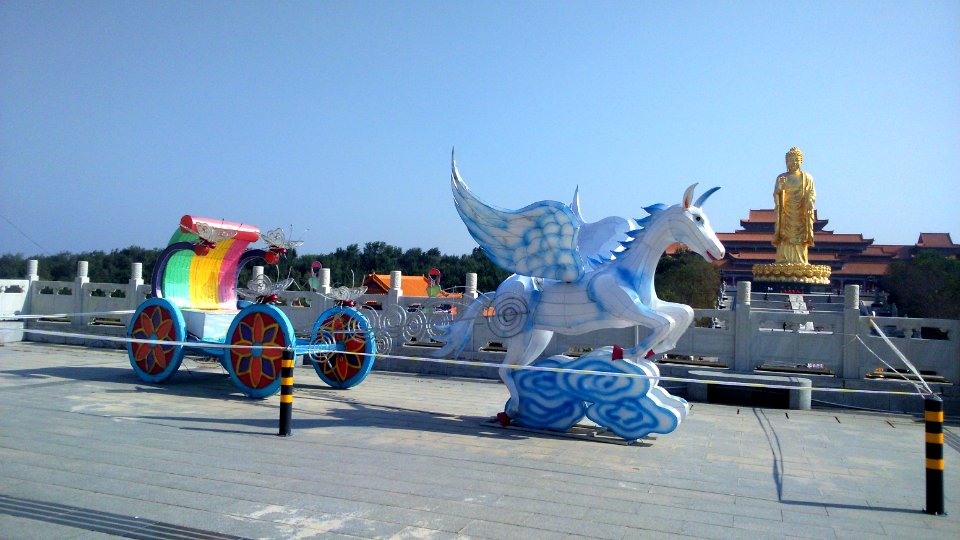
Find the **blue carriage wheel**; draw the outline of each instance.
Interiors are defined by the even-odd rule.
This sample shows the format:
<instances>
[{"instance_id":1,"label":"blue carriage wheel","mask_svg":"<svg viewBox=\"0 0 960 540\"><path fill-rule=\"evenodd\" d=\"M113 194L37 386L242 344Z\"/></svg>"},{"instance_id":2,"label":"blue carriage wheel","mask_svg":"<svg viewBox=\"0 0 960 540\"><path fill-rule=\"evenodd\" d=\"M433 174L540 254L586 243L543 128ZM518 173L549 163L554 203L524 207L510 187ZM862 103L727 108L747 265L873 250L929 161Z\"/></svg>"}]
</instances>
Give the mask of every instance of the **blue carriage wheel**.
<instances>
[{"instance_id":1,"label":"blue carriage wheel","mask_svg":"<svg viewBox=\"0 0 960 540\"><path fill-rule=\"evenodd\" d=\"M132 339L165 342L183 343L186 335L184 318L179 308L166 298L150 298L139 306L130 321L127 331L127 337ZM171 344L136 342L130 341L127 345L129 359L132 367L140 379L146 382L157 383L163 382L175 373L181 364L185 347L181 344Z\"/></svg>"},{"instance_id":2,"label":"blue carriage wheel","mask_svg":"<svg viewBox=\"0 0 960 540\"><path fill-rule=\"evenodd\" d=\"M277 308L268 304L254 304L245 308L233 319L224 342L232 347L224 349L222 364L228 372L233 382L245 395L255 398L265 398L277 393L280 389L283 349L293 346L295 342L294 330L288 318Z\"/></svg>"},{"instance_id":3,"label":"blue carriage wheel","mask_svg":"<svg viewBox=\"0 0 960 540\"><path fill-rule=\"evenodd\" d=\"M369 373L374 363L376 352L376 345L373 332L368 319L357 310L349 307L333 307L322 313L314 325L311 342L326 344L332 350L309 354L316 372L323 381L334 388L346 389L361 383Z\"/></svg>"}]
</instances>

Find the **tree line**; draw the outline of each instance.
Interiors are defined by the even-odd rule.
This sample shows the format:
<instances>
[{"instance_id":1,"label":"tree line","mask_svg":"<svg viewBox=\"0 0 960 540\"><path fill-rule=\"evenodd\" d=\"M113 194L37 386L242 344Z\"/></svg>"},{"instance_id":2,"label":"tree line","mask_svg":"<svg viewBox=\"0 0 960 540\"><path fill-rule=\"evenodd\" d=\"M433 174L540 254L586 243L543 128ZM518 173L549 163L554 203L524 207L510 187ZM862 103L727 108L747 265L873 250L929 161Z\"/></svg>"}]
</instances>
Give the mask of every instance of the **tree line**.
<instances>
[{"instance_id":1,"label":"tree line","mask_svg":"<svg viewBox=\"0 0 960 540\"><path fill-rule=\"evenodd\" d=\"M392 270L400 270L405 275L425 275L434 267L442 273L441 285L446 289L464 286L467 273L477 273L479 291L493 291L510 274L492 263L479 247L464 255L443 254L438 248L413 248L405 250L381 241L374 241L362 245L352 244L329 253L299 255L296 250L289 250L276 267L265 270L271 279L293 277L301 288L305 288L314 260L331 270L331 285L359 286L368 273L386 274ZM78 261L87 261L90 281L101 283L125 283L129 280L131 263L142 262L144 280L148 282L161 249L148 249L132 246L108 252L92 251L73 254L68 252L32 257L39 261L39 279L47 281L71 281L75 279ZM714 308L721 279L716 268L696 254L682 250L675 254L662 257L656 273L657 294L665 300L684 303L699 308ZM0 255L0 278L23 279L27 270L27 258L19 254Z\"/></svg>"},{"instance_id":2,"label":"tree line","mask_svg":"<svg viewBox=\"0 0 960 540\"><path fill-rule=\"evenodd\" d=\"M406 275L425 275L433 268L439 269L442 275L441 284L444 288L464 286L467 273L477 273L480 291L492 290L510 274L495 266L478 247L469 254L461 255L442 254L438 248L412 248L405 251L381 241L367 242L362 248L356 243L329 253L299 255L295 249L289 250L275 267L264 270L271 279L292 277L304 288L315 260L331 270L331 285L359 286L368 273L386 274L393 270L400 270ZM111 251L89 251L78 253L61 252L56 254L30 257L38 260L39 279L47 281L71 281L75 278L79 261L87 261L90 281L102 283L125 283L130 279L131 265L136 262L142 263L144 280L148 282L162 248L149 249L133 246ZM0 255L0 279L23 279L26 275L28 258L18 254Z\"/></svg>"},{"instance_id":3,"label":"tree line","mask_svg":"<svg viewBox=\"0 0 960 540\"><path fill-rule=\"evenodd\" d=\"M893 261L881 282L881 287L890 294L889 301L897 306L900 316L949 319L960 319L960 261L932 251L920 251L911 259Z\"/></svg>"}]
</instances>

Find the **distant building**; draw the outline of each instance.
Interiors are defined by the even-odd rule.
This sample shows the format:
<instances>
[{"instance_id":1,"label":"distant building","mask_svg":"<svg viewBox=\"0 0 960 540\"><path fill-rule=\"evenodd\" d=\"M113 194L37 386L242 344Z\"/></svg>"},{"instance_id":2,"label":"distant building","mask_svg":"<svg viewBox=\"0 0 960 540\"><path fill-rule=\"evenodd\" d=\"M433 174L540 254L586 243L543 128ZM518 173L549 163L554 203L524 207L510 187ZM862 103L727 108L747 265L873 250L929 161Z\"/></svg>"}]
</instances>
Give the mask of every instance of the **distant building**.
<instances>
[{"instance_id":1,"label":"distant building","mask_svg":"<svg viewBox=\"0 0 960 540\"><path fill-rule=\"evenodd\" d=\"M425 276L413 276L401 275L401 288L405 296L420 297L427 297L430 284L429 278ZM390 274L380 274L370 273L364 279L362 285L367 287L366 294L388 294L390 287ZM452 294L441 291L437 297L446 297L459 298L463 295L458 293Z\"/></svg>"},{"instance_id":2,"label":"distant building","mask_svg":"<svg viewBox=\"0 0 960 540\"><path fill-rule=\"evenodd\" d=\"M810 264L831 266L831 285L840 288L848 284L859 284L867 290L874 289L893 261L912 258L917 251L927 249L954 257L960 256L960 244L955 244L948 233L921 233L916 245L897 245L875 244L873 239L864 238L860 233L836 233L824 229L828 222L815 214L814 231L814 245L808 251ZM775 249L771 242L774 230L774 209L750 209L748 218L740 221L741 229L731 233L716 233L726 249L726 257L717 263L725 283L732 284L738 281L753 279L752 268L755 264L766 264L775 262Z\"/></svg>"}]
</instances>

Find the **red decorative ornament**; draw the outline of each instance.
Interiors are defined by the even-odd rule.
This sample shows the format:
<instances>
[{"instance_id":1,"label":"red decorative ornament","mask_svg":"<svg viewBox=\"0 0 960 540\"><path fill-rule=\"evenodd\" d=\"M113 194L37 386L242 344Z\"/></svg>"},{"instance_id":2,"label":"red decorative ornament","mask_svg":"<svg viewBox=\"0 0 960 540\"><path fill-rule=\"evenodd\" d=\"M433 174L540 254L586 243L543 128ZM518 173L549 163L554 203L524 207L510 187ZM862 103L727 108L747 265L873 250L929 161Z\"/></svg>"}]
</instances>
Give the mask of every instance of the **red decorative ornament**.
<instances>
[{"instance_id":1,"label":"red decorative ornament","mask_svg":"<svg viewBox=\"0 0 960 540\"><path fill-rule=\"evenodd\" d=\"M611 361L622 360L623 358L623 348L618 345L614 345L611 358Z\"/></svg>"},{"instance_id":2,"label":"red decorative ornament","mask_svg":"<svg viewBox=\"0 0 960 540\"><path fill-rule=\"evenodd\" d=\"M207 245L209 244L202 243L195 245L193 249L195 255L200 256L204 256L210 252L211 246Z\"/></svg>"},{"instance_id":3,"label":"red decorative ornament","mask_svg":"<svg viewBox=\"0 0 960 540\"><path fill-rule=\"evenodd\" d=\"M268 264L273 265L277 264L279 261L279 254L273 251L269 251L264 255L264 259Z\"/></svg>"}]
</instances>

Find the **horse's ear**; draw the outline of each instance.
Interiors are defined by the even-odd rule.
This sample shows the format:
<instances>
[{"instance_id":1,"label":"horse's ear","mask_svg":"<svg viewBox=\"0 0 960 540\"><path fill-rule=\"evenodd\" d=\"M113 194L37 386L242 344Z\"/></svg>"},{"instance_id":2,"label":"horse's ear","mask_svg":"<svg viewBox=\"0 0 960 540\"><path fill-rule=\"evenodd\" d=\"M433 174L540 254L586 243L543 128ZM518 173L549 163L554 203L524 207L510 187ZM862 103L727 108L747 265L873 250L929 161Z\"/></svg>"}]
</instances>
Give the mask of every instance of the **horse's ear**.
<instances>
[{"instance_id":1,"label":"horse's ear","mask_svg":"<svg viewBox=\"0 0 960 540\"><path fill-rule=\"evenodd\" d=\"M684 209L690 208L693 198L694 191L698 183L694 183L688 187L684 193L683 198L683 205Z\"/></svg>"}]
</instances>

